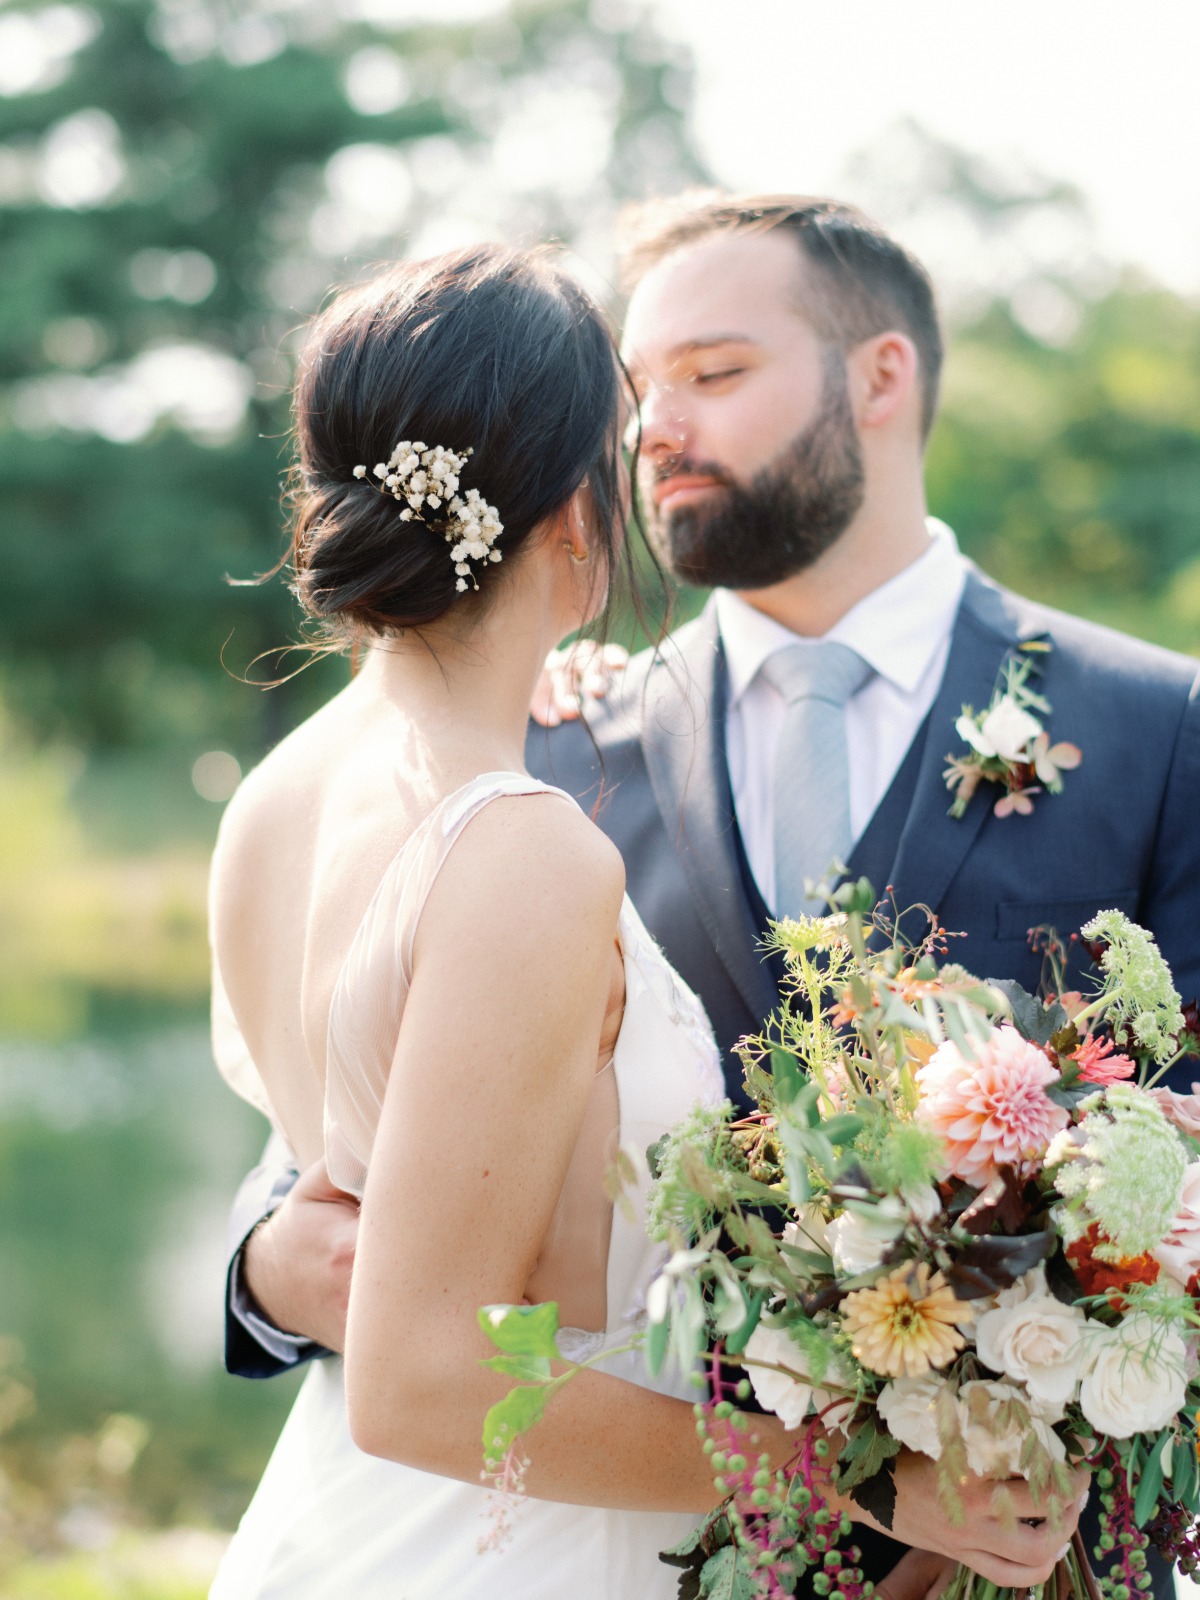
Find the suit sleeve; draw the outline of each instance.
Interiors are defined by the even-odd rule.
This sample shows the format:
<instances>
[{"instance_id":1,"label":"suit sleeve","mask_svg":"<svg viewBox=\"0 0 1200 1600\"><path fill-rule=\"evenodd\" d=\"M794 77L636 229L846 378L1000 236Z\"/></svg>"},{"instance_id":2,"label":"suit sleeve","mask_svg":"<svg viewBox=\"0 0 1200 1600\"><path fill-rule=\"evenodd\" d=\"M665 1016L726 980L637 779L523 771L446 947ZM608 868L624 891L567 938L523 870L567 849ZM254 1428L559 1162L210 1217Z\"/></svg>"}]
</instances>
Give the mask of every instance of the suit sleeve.
<instances>
[{"instance_id":1,"label":"suit sleeve","mask_svg":"<svg viewBox=\"0 0 1200 1600\"><path fill-rule=\"evenodd\" d=\"M1168 778L1141 918L1155 936L1173 974L1176 986L1184 1003L1200 999L1200 673L1193 682L1179 730ZM1172 1087L1186 1092L1194 1079L1200 1082L1200 1058L1183 1061L1171 1074Z\"/></svg>"},{"instance_id":2,"label":"suit sleeve","mask_svg":"<svg viewBox=\"0 0 1200 1600\"><path fill-rule=\"evenodd\" d=\"M250 1232L279 1206L299 1176L292 1154L278 1134L272 1134L264 1150L262 1160L244 1179L233 1202L227 1232L229 1263L226 1280L225 1331L225 1367L230 1374L250 1378L267 1378L292 1369L312 1358L330 1353L312 1341L275 1328L256 1305L243 1280L242 1251Z\"/></svg>"}]
</instances>

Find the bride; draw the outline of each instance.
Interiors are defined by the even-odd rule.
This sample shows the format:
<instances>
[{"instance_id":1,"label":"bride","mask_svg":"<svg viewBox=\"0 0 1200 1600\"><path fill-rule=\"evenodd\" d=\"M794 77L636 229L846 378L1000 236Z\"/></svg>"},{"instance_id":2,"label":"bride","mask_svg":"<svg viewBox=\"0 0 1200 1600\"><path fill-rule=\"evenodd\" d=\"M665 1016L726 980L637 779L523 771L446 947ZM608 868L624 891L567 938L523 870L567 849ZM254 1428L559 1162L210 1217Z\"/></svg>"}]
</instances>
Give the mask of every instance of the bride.
<instances>
[{"instance_id":1,"label":"bride","mask_svg":"<svg viewBox=\"0 0 1200 1600\"><path fill-rule=\"evenodd\" d=\"M715 1501L683 1379L649 1379L638 1357L621 1355L662 1258L633 1210L612 1206L603 1178L621 1148L646 1188L645 1148L698 1100L722 1095L717 1053L702 1009L650 941L626 896L620 856L571 799L523 773L526 711L547 650L603 609L610 580L628 558L622 542L628 491L619 445L623 391L612 340L596 306L548 256L485 247L395 269L339 299L313 324L296 390L295 590L306 611L364 650L354 682L286 739L244 782L225 815L213 868L214 1014L217 1061L236 1089L264 1109L304 1167L324 1156L333 1182L362 1200L344 1359L314 1362L212 1591L214 1599L482 1600L487 1597L669 1600L677 1575L657 1560ZM492 1352L476 1321L482 1305L557 1300L565 1355L604 1358L567 1386L529 1437L525 1497L502 1548L490 1539L480 1424L509 1382L480 1364ZM1016 1573L1048 1568L1063 1533L996 1527L991 1541ZM780 1461L793 1451L776 1417L760 1419L761 1445ZM901 1482L901 1502L928 1509L927 1489Z\"/></svg>"},{"instance_id":2,"label":"bride","mask_svg":"<svg viewBox=\"0 0 1200 1600\"><path fill-rule=\"evenodd\" d=\"M307 611L370 646L353 684L282 743L245 782L226 813L214 864L212 896L220 1064L269 1113L303 1163L325 1154L333 1181L363 1199L345 1359L315 1363L213 1590L214 1596L351 1596L443 1600L487 1594L671 1595L676 1579L657 1558L716 1498L684 1384L648 1380L633 1356L575 1379L532 1435L526 1494L505 1549L480 1555L488 1530L480 1425L511 1381L489 1371L476 1313L485 1303L557 1300L572 1356L626 1343L661 1253L605 1194L604 1175L619 1144L638 1154L698 1099L722 1094L716 1051L699 1005L665 964L625 898L620 856L571 799L523 775L526 708L547 650L598 612L619 562L626 493L619 447L620 376L610 336L596 307L548 258L489 248L396 269L338 300L313 326L294 402L300 457L293 556L296 590Z\"/></svg>"}]
</instances>

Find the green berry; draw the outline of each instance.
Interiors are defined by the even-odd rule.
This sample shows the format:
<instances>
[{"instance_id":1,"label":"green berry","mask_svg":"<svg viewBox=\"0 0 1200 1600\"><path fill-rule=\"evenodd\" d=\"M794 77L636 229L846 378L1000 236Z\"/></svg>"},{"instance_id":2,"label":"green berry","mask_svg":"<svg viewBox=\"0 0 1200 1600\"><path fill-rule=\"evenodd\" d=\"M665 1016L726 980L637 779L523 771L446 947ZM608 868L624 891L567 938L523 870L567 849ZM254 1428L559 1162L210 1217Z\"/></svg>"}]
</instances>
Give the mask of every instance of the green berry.
<instances>
[{"instance_id":1,"label":"green berry","mask_svg":"<svg viewBox=\"0 0 1200 1600\"><path fill-rule=\"evenodd\" d=\"M742 1378L736 1386L735 1393L739 1399L744 1400L748 1398L751 1392L751 1384L747 1378Z\"/></svg>"},{"instance_id":2,"label":"green berry","mask_svg":"<svg viewBox=\"0 0 1200 1600\"><path fill-rule=\"evenodd\" d=\"M734 1472L741 1473L746 1470L747 1464L745 1456L739 1452L730 1456L728 1460L728 1469Z\"/></svg>"}]
</instances>

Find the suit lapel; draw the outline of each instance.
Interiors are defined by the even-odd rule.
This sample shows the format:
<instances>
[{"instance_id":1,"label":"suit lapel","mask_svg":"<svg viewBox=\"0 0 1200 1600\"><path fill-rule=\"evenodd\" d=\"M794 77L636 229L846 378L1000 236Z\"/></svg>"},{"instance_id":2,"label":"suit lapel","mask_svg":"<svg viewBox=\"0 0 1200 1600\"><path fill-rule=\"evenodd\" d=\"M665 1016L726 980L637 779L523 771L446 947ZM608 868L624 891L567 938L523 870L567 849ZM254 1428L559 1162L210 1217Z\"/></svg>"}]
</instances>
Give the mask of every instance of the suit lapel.
<instances>
[{"instance_id":1,"label":"suit lapel","mask_svg":"<svg viewBox=\"0 0 1200 1600\"><path fill-rule=\"evenodd\" d=\"M992 809L997 794L993 785L981 784L962 819L949 816L950 796L944 781L946 758L959 742L953 726L965 703L978 710L989 702L1007 652L1039 631L1023 627L1007 605L1004 593L971 568L953 630L945 672L930 715L929 727L912 806L897 847L892 876L895 903L901 912L920 903L936 911Z\"/></svg>"},{"instance_id":2,"label":"suit lapel","mask_svg":"<svg viewBox=\"0 0 1200 1600\"><path fill-rule=\"evenodd\" d=\"M753 1016L764 1017L779 1003L772 975L755 948L764 930L756 925L743 887L724 742L725 669L714 605L710 603L696 622L665 642L645 690L642 739L648 772L667 838L678 857L703 924L720 959Z\"/></svg>"}]
</instances>

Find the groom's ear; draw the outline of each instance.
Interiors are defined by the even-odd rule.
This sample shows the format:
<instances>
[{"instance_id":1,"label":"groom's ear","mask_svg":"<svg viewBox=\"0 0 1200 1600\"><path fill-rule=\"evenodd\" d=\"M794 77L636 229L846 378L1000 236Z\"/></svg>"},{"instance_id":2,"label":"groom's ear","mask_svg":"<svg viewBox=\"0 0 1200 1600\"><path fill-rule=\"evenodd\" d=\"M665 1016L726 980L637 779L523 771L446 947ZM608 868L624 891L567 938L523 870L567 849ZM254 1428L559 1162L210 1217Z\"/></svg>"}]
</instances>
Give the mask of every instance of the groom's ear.
<instances>
[{"instance_id":1,"label":"groom's ear","mask_svg":"<svg viewBox=\"0 0 1200 1600\"><path fill-rule=\"evenodd\" d=\"M920 398L918 380L918 357L914 341L900 330L890 330L865 340L852 347L846 356L847 378L852 410L860 430L873 429L910 419L919 436L920 427Z\"/></svg>"}]
</instances>

